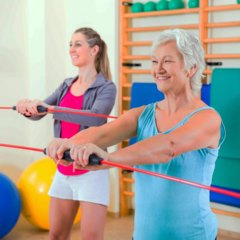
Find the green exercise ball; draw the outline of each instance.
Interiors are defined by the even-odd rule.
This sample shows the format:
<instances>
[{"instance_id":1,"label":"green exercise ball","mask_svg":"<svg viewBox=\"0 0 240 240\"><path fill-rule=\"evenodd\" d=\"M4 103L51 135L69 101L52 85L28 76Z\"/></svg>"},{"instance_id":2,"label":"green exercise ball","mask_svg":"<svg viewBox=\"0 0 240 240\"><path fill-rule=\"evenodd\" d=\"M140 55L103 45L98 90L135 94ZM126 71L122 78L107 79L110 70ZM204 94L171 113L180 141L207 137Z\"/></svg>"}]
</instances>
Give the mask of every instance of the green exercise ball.
<instances>
[{"instance_id":1,"label":"green exercise ball","mask_svg":"<svg viewBox=\"0 0 240 240\"><path fill-rule=\"evenodd\" d=\"M240 4L240 0L237 0L237 3Z\"/></svg>"},{"instance_id":2,"label":"green exercise ball","mask_svg":"<svg viewBox=\"0 0 240 240\"><path fill-rule=\"evenodd\" d=\"M156 5L156 10L158 11L162 11L170 9L168 7L168 1L166 0L163 0L159 1Z\"/></svg>"},{"instance_id":3,"label":"green exercise ball","mask_svg":"<svg viewBox=\"0 0 240 240\"><path fill-rule=\"evenodd\" d=\"M188 7L191 8L198 8L199 6L199 0L190 0L188 3Z\"/></svg>"},{"instance_id":4,"label":"green exercise ball","mask_svg":"<svg viewBox=\"0 0 240 240\"><path fill-rule=\"evenodd\" d=\"M149 2L147 2L144 6L144 12L147 12L156 11L156 3L151 1Z\"/></svg>"},{"instance_id":5,"label":"green exercise ball","mask_svg":"<svg viewBox=\"0 0 240 240\"><path fill-rule=\"evenodd\" d=\"M134 13L143 12L144 10L144 4L143 4L139 2L135 3L131 6L131 10L133 14Z\"/></svg>"},{"instance_id":6,"label":"green exercise ball","mask_svg":"<svg viewBox=\"0 0 240 240\"><path fill-rule=\"evenodd\" d=\"M168 5L170 10L172 10L184 8L184 4L182 0L171 0Z\"/></svg>"}]
</instances>

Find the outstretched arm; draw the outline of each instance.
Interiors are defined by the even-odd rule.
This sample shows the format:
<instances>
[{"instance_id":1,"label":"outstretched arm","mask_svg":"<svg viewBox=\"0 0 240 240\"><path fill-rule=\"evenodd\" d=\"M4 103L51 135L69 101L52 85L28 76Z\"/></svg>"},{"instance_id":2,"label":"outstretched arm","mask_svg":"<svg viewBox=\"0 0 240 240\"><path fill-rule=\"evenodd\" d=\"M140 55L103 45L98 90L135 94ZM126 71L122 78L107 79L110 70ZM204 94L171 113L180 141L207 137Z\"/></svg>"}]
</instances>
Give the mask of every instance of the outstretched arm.
<instances>
[{"instance_id":1,"label":"outstretched arm","mask_svg":"<svg viewBox=\"0 0 240 240\"><path fill-rule=\"evenodd\" d=\"M109 123L103 125L99 127L92 127L88 129L82 131L78 133L68 140L64 139L55 139L49 144L47 148L47 152L50 157L56 161L60 160L63 156L63 152L71 148L75 145L83 145L89 143L91 143L97 146L101 149L104 149L108 147L116 144L122 141L137 136L137 123L140 116L145 107L144 105L143 107L132 109L128 111L121 116L117 119Z\"/></svg>"},{"instance_id":2,"label":"outstretched arm","mask_svg":"<svg viewBox=\"0 0 240 240\"><path fill-rule=\"evenodd\" d=\"M80 166L86 166L88 162L88 158L89 154L94 153L100 157L106 157L105 160L127 165L140 165L164 163L168 163L171 159L184 153L206 148L215 148L219 146L221 118L214 110L204 110L195 114L183 125L167 134L159 134L122 149L111 154L105 155L102 152L99 148L91 144L86 148L77 149L73 148L71 151L72 156L76 162L76 168L82 169L95 170L91 165L84 168Z\"/></svg>"},{"instance_id":3,"label":"outstretched arm","mask_svg":"<svg viewBox=\"0 0 240 240\"><path fill-rule=\"evenodd\" d=\"M108 84L103 88L101 92L98 93L93 105L90 109L86 110L84 109L82 110L67 108L56 106L53 108L57 110L62 110L73 111L81 113L91 113L96 114L109 115L111 112L115 102L116 92L116 87L114 83L112 82L108 82ZM70 113L66 113L54 112L53 114L53 118L57 120L69 122L74 123L85 126L99 126L103 125L106 121L106 118L102 117L98 117L85 115Z\"/></svg>"}]
</instances>

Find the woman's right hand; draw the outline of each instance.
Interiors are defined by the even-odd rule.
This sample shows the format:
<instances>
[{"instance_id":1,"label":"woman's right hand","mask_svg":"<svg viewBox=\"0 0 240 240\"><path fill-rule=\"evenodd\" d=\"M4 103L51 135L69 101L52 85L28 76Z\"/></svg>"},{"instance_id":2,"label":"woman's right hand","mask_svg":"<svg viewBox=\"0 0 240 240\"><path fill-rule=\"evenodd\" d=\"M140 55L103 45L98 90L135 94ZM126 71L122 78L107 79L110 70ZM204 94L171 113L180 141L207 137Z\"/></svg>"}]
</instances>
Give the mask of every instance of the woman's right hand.
<instances>
[{"instance_id":1,"label":"woman's right hand","mask_svg":"<svg viewBox=\"0 0 240 240\"><path fill-rule=\"evenodd\" d=\"M32 116L32 113L28 111L28 106L32 101L28 99L22 99L17 103L16 108L18 112L18 113L28 116Z\"/></svg>"},{"instance_id":2,"label":"woman's right hand","mask_svg":"<svg viewBox=\"0 0 240 240\"><path fill-rule=\"evenodd\" d=\"M48 112L39 113L37 109L38 106L42 106L47 108L50 109L50 108L53 109L54 107L55 106L51 106L40 100L36 99L32 101L27 99L22 99L24 100L20 100L17 105L17 111L22 114L27 116L38 115L44 115L48 113Z\"/></svg>"},{"instance_id":3,"label":"woman's right hand","mask_svg":"<svg viewBox=\"0 0 240 240\"><path fill-rule=\"evenodd\" d=\"M47 149L47 154L50 158L54 160L55 164L56 163L60 160L60 164L67 166L72 164L73 163L68 161L62 160L63 155L65 151L70 149L75 145L72 141L68 139L54 138L48 145L46 149Z\"/></svg>"}]
</instances>

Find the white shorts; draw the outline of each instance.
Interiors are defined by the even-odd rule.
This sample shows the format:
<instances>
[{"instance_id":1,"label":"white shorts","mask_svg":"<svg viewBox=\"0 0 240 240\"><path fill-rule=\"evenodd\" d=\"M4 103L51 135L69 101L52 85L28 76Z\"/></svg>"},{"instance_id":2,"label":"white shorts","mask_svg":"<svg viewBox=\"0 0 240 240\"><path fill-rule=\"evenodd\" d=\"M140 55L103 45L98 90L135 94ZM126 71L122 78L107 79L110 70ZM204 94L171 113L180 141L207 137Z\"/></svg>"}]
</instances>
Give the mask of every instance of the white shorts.
<instances>
[{"instance_id":1,"label":"white shorts","mask_svg":"<svg viewBox=\"0 0 240 240\"><path fill-rule=\"evenodd\" d=\"M109 170L108 170L90 171L82 175L74 176L67 176L62 174L57 170L53 181L48 193L52 197L63 199L68 199L82 201L90 202L104 205L109 206L110 190Z\"/></svg>"}]
</instances>

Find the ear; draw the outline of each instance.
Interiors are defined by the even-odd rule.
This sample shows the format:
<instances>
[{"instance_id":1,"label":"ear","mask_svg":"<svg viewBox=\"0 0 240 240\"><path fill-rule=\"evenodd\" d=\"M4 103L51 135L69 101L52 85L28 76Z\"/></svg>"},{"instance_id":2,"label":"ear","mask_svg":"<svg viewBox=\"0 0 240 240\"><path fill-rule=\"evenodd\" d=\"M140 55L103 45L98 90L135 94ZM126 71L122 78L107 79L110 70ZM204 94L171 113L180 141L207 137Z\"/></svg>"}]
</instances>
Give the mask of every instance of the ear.
<instances>
[{"instance_id":1,"label":"ear","mask_svg":"<svg viewBox=\"0 0 240 240\"><path fill-rule=\"evenodd\" d=\"M188 73L188 75L190 78L194 75L197 70L197 66L195 63L194 66L190 69L190 73Z\"/></svg>"},{"instance_id":2,"label":"ear","mask_svg":"<svg viewBox=\"0 0 240 240\"><path fill-rule=\"evenodd\" d=\"M100 46L96 45L91 49L91 56L92 54L96 56L99 51L99 47Z\"/></svg>"}]
</instances>

